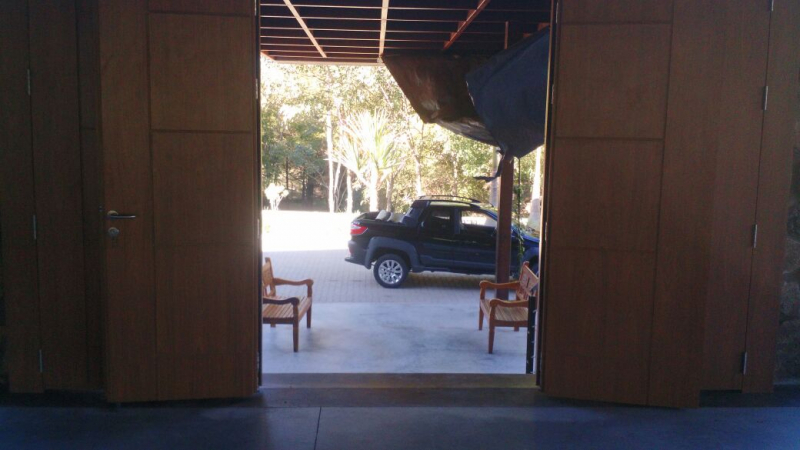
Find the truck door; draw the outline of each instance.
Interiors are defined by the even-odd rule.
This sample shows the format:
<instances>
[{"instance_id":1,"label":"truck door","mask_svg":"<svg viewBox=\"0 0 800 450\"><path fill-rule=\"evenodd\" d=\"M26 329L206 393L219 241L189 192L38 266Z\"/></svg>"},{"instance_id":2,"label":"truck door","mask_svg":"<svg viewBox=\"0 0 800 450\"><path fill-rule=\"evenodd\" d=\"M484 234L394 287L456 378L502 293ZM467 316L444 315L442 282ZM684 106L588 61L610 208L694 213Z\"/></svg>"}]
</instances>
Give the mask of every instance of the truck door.
<instances>
[{"instance_id":1,"label":"truck door","mask_svg":"<svg viewBox=\"0 0 800 450\"><path fill-rule=\"evenodd\" d=\"M424 213L420 228L418 250L421 263L427 267L451 267L453 260L453 249L456 244L454 209L447 207L431 207Z\"/></svg>"}]
</instances>

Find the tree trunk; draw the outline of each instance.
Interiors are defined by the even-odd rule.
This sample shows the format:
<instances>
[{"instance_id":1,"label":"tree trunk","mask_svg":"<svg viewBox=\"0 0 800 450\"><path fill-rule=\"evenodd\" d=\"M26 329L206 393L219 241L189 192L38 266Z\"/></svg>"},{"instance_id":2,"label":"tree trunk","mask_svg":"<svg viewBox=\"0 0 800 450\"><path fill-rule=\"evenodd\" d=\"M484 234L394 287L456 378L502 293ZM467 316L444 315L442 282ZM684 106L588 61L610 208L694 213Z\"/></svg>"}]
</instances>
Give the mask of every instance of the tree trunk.
<instances>
[{"instance_id":1,"label":"tree trunk","mask_svg":"<svg viewBox=\"0 0 800 450\"><path fill-rule=\"evenodd\" d=\"M334 177L333 145L331 113L329 110L326 116L326 140L328 164L328 204L329 212L332 213L335 211L335 204L334 193L336 182L338 181L338 177Z\"/></svg>"},{"instance_id":2,"label":"tree trunk","mask_svg":"<svg viewBox=\"0 0 800 450\"><path fill-rule=\"evenodd\" d=\"M496 178L490 181L489 203L496 207L498 204L498 179ZM492 174L496 170L499 162L498 157L498 152L496 148L493 154L492 167Z\"/></svg>"},{"instance_id":3,"label":"tree trunk","mask_svg":"<svg viewBox=\"0 0 800 450\"><path fill-rule=\"evenodd\" d=\"M349 215L353 213L353 188L352 177L349 170L347 170L345 176L346 174L346 186L347 190L346 207L346 211Z\"/></svg>"},{"instance_id":4,"label":"tree trunk","mask_svg":"<svg viewBox=\"0 0 800 450\"><path fill-rule=\"evenodd\" d=\"M290 189L289 182L289 160L288 155L285 159L285 187L286 189Z\"/></svg>"},{"instance_id":5,"label":"tree trunk","mask_svg":"<svg viewBox=\"0 0 800 450\"><path fill-rule=\"evenodd\" d=\"M394 174L393 172L387 179L386 192L386 210L390 212L394 211L393 210L392 199L393 190Z\"/></svg>"},{"instance_id":6,"label":"tree trunk","mask_svg":"<svg viewBox=\"0 0 800 450\"><path fill-rule=\"evenodd\" d=\"M369 211L377 211L379 207L379 196L378 189L379 179L379 175L378 171L373 168L370 172L367 189L369 198Z\"/></svg>"},{"instance_id":7,"label":"tree trunk","mask_svg":"<svg viewBox=\"0 0 800 450\"><path fill-rule=\"evenodd\" d=\"M340 207L341 197L340 193L341 191L341 177L340 179L342 165L340 163L336 163L336 169L334 175L334 180L336 181L334 185L334 210L331 212L335 212Z\"/></svg>"}]
</instances>

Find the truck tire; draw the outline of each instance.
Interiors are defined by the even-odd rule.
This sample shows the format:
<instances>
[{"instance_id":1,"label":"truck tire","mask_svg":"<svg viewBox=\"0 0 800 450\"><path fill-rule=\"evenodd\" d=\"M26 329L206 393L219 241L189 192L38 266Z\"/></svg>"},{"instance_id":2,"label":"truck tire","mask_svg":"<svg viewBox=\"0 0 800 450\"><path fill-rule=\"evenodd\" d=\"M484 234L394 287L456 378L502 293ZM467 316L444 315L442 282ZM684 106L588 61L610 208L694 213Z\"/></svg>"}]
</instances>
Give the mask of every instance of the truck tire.
<instances>
[{"instance_id":1,"label":"truck tire","mask_svg":"<svg viewBox=\"0 0 800 450\"><path fill-rule=\"evenodd\" d=\"M408 266L404 259L399 255L390 253L382 256L375 262L373 269L374 278L383 288L397 288L404 282L409 272Z\"/></svg>"}]
</instances>

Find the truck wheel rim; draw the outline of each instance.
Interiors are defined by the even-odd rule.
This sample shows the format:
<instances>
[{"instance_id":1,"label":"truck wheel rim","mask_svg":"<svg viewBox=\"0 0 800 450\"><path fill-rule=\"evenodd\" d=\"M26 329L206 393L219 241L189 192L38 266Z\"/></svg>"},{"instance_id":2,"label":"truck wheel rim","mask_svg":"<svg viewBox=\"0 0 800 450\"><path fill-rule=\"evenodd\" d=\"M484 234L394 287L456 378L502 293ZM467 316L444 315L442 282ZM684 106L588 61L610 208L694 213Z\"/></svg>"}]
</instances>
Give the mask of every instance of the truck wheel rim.
<instances>
[{"instance_id":1,"label":"truck wheel rim","mask_svg":"<svg viewBox=\"0 0 800 450\"><path fill-rule=\"evenodd\" d=\"M386 260L381 263L379 267L379 276L384 283L391 284L395 284L399 283L402 277L403 270L401 266L397 261L391 260Z\"/></svg>"}]
</instances>

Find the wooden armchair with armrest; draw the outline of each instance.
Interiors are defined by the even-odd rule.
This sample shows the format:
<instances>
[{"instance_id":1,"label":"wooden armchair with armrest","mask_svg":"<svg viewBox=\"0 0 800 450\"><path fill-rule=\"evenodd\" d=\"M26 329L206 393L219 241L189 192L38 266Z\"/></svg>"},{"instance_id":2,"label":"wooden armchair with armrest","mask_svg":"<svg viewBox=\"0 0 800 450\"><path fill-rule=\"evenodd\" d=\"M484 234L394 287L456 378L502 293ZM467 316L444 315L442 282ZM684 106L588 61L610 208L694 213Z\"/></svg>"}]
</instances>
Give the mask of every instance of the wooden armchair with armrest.
<instances>
[{"instance_id":1,"label":"wooden armchair with armrest","mask_svg":"<svg viewBox=\"0 0 800 450\"><path fill-rule=\"evenodd\" d=\"M270 258L266 257L262 270L262 322L265 324L269 323L273 328L278 324L293 324L293 351L298 352L299 323L305 314L307 327L311 328L312 306L312 292L313 280L309 279L294 281L274 277ZM276 289L277 285L307 286L307 295L298 297L285 297L277 295Z\"/></svg>"},{"instance_id":2,"label":"wooden armchair with armrest","mask_svg":"<svg viewBox=\"0 0 800 450\"><path fill-rule=\"evenodd\" d=\"M492 354L496 327L512 327L517 331L522 327L528 327L528 310L531 300L535 297L539 279L529 267L526 261L521 268L519 281L505 283L495 283L485 280L480 282L479 321L479 330L483 330L484 315L488 316L489 328L489 334L488 353ZM514 300L485 299L487 289L513 289L517 292Z\"/></svg>"}]
</instances>

